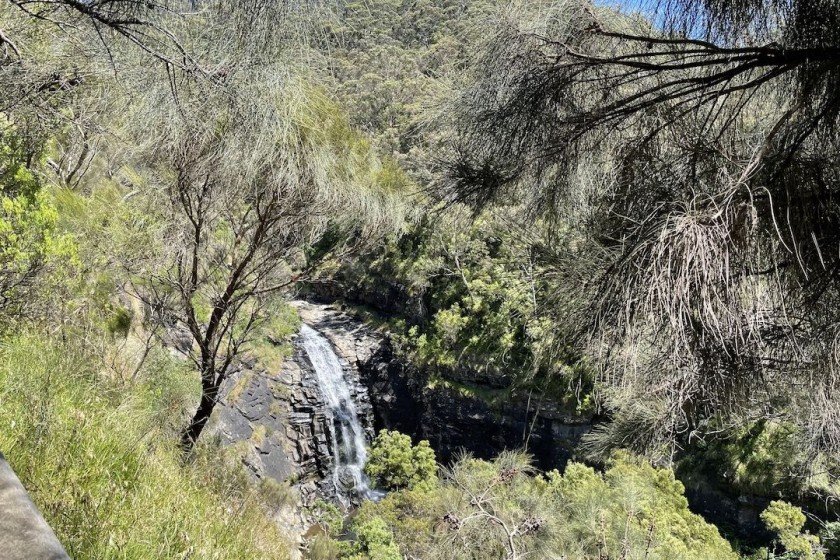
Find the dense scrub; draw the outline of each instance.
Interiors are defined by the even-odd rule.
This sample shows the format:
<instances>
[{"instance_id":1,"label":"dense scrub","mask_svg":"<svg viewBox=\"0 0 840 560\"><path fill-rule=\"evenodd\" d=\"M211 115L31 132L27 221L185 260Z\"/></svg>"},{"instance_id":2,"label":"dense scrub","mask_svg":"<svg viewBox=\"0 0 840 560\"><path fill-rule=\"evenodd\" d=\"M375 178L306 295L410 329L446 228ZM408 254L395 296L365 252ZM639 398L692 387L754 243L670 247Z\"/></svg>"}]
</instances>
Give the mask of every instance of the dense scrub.
<instances>
[{"instance_id":1,"label":"dense scrub","mask_svg":"<svg viewBox=\"0 0 840 560\"><path fill-rule=\"evenodd\" d=\"M380 502L365 504L353 520L351 531L355 538L352 551L313 558L355 558L359 549L365 552L364 558L382 560L399 557L378 552L368 544L372 540L398 548L405 557L430 559L528 558L589 558L734 559L739 558L714 527L688 510L682 487L669 469L655 469L642 461L623 454L615 456L603 475L579 463L571 463L562 475L555 470L544 475L534 472L526 456L514 453L505 453L490 462L464 457L447 469L436 483L392 493ZM324 526L336 536L340 535L340 526Z\"/></svg>"},{"instance_id":2,"label":"dense scrub","mask_svg":"<svg viewBox=\"0 0 840 560\"><path fill-rule=\"evenodd\" d=\"M446 200L467 201L477 209L519 199L538 217L555 221L555 247L572 250L556 267L557 285L574 294L579 287L567 267L585 267L591 278L578 328L587 334L587 353L597 358L600 386L613 421L600 443L628 446L666 461L693 436L726 437L754 418L770 418L793 424L809 464L822 464L821 454L836 456L837 402L833 388L837 362L835 329L836 253L838 239L836 162L832 151L838 140L837 59L836 2L716 2L677 0L651 5L633 3L639 14L572 0L553 3L550 17L504 17L469 72L471 80L448 105L444 129L452 134L438 194ZM804 50L808 56L782 60L781 56Z\"/></svg>"},{"instance_id":3,"label":"dense scrub","mask_svg":"<svg viewBox=\"0 0 840 560\"><path fill-rule=\"evenodd\" d=\"M365 472L374 482L379 487L389 490L412 489L430 484L434 480L437 469L434 452L429 445L429 441L422 440L416 446L412 446L410 437L395 431L381 430L372 443L370 453L365 468Z\"/></svg>"},{"instance_id":4,"label":"dense scrub","mask_svg":"<svg viewBox=\"0 0 840 560\"><path fill-rule=\"evenodd\" d=\"M521 394L533 391L580 413L591 413L595 406L593 399L594 372L590 360L574 346L575 331L565 328L556 308L544 304L559 296L552 284L552 277L546 266L546 240L536 231L524 231L509 220L521 210L515 207L498 208L475 217L458 207L426 217L402 236L389 241L378 253L346 263L331 281L340 283L349 302L364 303L374 316L387 317L388 325L403 352L433 375L433 380L477 382Z\"/></svg>"},{"instance_id":5,"label":"dense scrub","mask_svg":"<svg viewBox=\"0 0 840 560\"><path fill-rule=\"evenodd\" d=\"M216 450L206 449L185 465L175 437L198 390L195 378L185 374L185 364L158 348L134 380L120 379L100 350L115 350L113 345L92 347L77 339L68 340L23 332L4 341L0 350L0 421L5 427L0 436L0 447L69 554L76 558L169 558L186 556L202 558L286 558L290 543L270 520L266 502L235 463L226 463Z\"/></svg>"},{"instance_id":6,"label":"dense scrub","mask_svg":"<svg viewBox=\"0 0 840 560\"><path fill-rule=\"evenodd\" d=\"M250 487L237 466L197 441L232 365L246 352L272 367L289 354L283 339L299 325L282 300L305 279L363 303L377 302L399 345L430 379L476 396L548 398L575 412L605 418L585 443L588 455L607 467L602 473L573 462L564 473L538 473L516 452L489 462L464 458L436 477L432 450L386 431L375 443L367 473L394 492L378 504L365 504L351 522L326 503L313 508L326 533L310 542L312 558L733 558L735 554L714 528L688 511L679 477L699 474L734 491L821 505L822 542L802 531L808 517L779 499L761 517L776 539L767 554L816 559L839 545L836 517L840 407L837 400L838 190L837 2L670 0L631 14L581 1L383 0L372 2L209 2L205 4L13 0L0 6L0 425L0 446L73 556L84 558L124 557L283 558L288 544L268 518L290 496L282 485Z\"/></svg>"},{"instance_id":7,"label":"dense scrub","mask_svg":"<svg viewBox=\"0 0 840 560\"><path fill-rule=\"evenodd\" d=\"M773 559L824 560L837 549L837 523L824 524L818 535L805 529L806 516L800 508L780 500L772 501L759 517L773 539L766 547L755 549L725 540L716 527L689 510L682 483L677 480L672 469L652 467L646 460L626 452L614 453L601 472L578 462L569 463L562 474L555 469L544 474L533 468L527 454L506 451L490 462L463 456L434 476L413 484L385 485L392 490L380 502L367 502L347 520L336 507L321 501L308 511L317 522L306 553L311 560L389 560L401 558L445 559L516 558L645 559ZM371 470L380 472L385 468L398 475L420 472L428 462L426 441L412 445L408 437L395 432L381 432L368 463Z\"/></svg>"}]
</instances>

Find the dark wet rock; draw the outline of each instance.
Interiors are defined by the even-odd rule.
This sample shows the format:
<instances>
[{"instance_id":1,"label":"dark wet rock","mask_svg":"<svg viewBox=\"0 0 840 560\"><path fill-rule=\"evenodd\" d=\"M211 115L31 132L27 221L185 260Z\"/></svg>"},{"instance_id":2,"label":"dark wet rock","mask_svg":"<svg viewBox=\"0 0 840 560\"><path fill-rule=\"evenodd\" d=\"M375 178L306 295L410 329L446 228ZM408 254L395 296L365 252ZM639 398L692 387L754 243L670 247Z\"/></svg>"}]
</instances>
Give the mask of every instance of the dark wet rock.
<instances>
[{"instance_id":1,"label":"dark wet rock","mask_svg":"<svg viewBox=\"0 0 840 560\"><path fill-rule=\"evenodd\" d=\"M370 440L375 429L395 429L412 436L415 440L428 439L442 460L447 461L463 450L483 458L491 458L503 450L527 448L542 468L562 467L571 456L575 445L591 425L589 417L578 417L551 404L528 402L527 395L510 396L499 403L492 403L444 384L430 383L430 375L402 359L395 353L389 336L333 306L298 302L296 306L302 319L329 340L340 359L359 415ZM306 352L295 343L294 352L277 371L268 372L254 359L241 360L223 384L219 404L207 432L219 438L224 445L236 444L241 450L243 463L255 477L294 481L305 505L317 496L328 497L333 493L331 445L333 426ZM482 376L463 374L452 380L460 383L468 380L480 388L498 389L497 385L481 385Z\"/></svg>"},{"instance_id":2,"label":"dark wet rock","mask_svg":"<svg viewBox=\"0 0 840 560\"><path fill-rule=\"evenodd\" d=\"M732 491L697 473L679 476L685 487L685 494L693 511L703 516L707 521L716 525L725 534L737 537L744 542L756 545L766 544L773 537L760 518L760 514L770 504L770 497L742 494Z\"/></svg>"},{"instance_id":3,"label":"dark wet rock","mask_svg":"<svg viewBox=\"0 0 840 560\"><path fill-rule=\"evenodd\" d=\"M388 334L376 330L334 306L326 305L301 304L299 308L303 319L329 339L350 368L360 371L360 378L367 390L356 389L363 406L372 406L376 428L396 429L417 439L428 439L440 458L446 462L463 450L483 458L491 458L503 450L528 448L541 468L560 468L572 457L573 451L582 436L592 428L591 416L582 416L554 404L530 400L527 395L507 395L498 403L492 403L476 396L472 396L448 385L430 383L430 374L397 357ZM479 390L496 390L506 385L497 379L486 384L487 374L464 372L445 372L449 380L458 383L469 383Z\"/></svg>"},{"instance_id":4,"label":"dark wet rock","mask_svg":"<svg viewBox=\"0 0 840 560\"><path fill-rule=\"evenodd\" d=\"M428 374L396 356L388 333L379 331L334 306L297 302L296 306L302 319L330 341L343 365L353 398L369 439L373 437L375 428L395 429L412 436L415 440L428 439L442 461L448 461L463 450L483 458L491 458L503 450L528 448L541 468L562 467L572 455L575 445L591 426L590 417L581 417L548 403L530 402L525 395L510 395L496 404L447 385L430 383ZM224 444L236 444L243 447L243 462L257 478L268 476L278 480L294 480L299 488L312 482L321 495L329 496L332 490L331 421L320 392L312 366L304 350L296 345L293 354L276 372L266 372L255 360L242 360L226 381L209 432L217 435ZM498 390L497 385L481 385L482 376L464 374L452 380L461 383L468 380L480 389Z\"/></svg>"},{"instance_id":5,"label":"dark wet rock","mask_svg":"<svg viewBox=\"0 0 840 560\"><path fill-rule=\"evenodd\" d=\"M410 434L416 439L428 439L441 461L448 461L464 451L481 458L492 458L507 449L525 449L533 455L538 466L543 469L562 468L571 457L580 438L592 428L592 416L582 416L551 403L540 402L525 395L506 394L495 403L447 383L433 383L429 374L395 357L391 344L386 338L361 370L373 402L378 427L386 427ZM497 385L485 385L474 383L475 393L498 389ZM451 381L462 382L463 378Z\"/></svg>"}]
</instances>

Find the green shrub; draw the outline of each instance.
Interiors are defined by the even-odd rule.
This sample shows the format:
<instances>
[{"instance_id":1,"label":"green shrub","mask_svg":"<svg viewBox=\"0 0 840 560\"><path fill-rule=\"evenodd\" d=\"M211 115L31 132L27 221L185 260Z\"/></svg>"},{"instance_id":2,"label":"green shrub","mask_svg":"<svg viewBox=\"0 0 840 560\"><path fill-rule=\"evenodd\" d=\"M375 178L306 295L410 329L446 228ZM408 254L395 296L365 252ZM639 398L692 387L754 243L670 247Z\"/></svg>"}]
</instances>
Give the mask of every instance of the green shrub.
<instances>
[{"instance_id":1,"label":"green shrub","mask_svg":"<svg viewBox=\"0 0 840 560\"><path fill-rule=\"evenodd\" d=\"M840 558L840 522L835 521L827 523L820 532L819 537L822 545L825 549L826 554L830 558Z\"/></svg>"},{"instance_id":2,"label":"green shrub","mask_svg":"<svg viewBox=\"0 0 840 560\"><path fill-rule=\"evenodd\" d=\"M131 310L121 306L116 306L110 316L107 320L105 325L106 329L112 336L125 338L127 337L130 329L133 317Z\"/></svg>"},{"instance_id":3,"label":"green shrub","mask_svg":"<svg viewBox=\"0 0 840 560\"><path fill-rule=\"evenodd\" d=\"M310 538L307 550L307 558L310 560L337 560L342 550L342 548L338 542L324 534L317 534Z\"/></svg>"},{"instance_id":4,"label":"green shrub","mask_svg":"<svg viewBox=\"0 0 840 560\"><path fill-rule=\"evenodd\" d=\"M298 500L298 495L295 489L290 486L288 482L279 482L270 478L261 478L258 488L259 494L264 504L271 510L276 511L286 507L294 506Z\"/></svg>"},{"instance_id":5,"label":"green shrub","mask_svg":"<svg viewBox=\"0 0 840 560\"><path fill-rule=\"evenodd\" d=\"M772 501L760 516L767 528L776 534L788 557L805 560L821 560L825 558L817 536L802 532L805 523L806 517L800 508L783 501Z\"/></svg>"},{"instance_id":6,"label":"green shrub","mask_svg":"<svg viewBox=\"0 0 840 560\"><path fill-rule=\"evenodd\" d=\"M382 430L373 441L365 468L365 472L381 486L390 490L428 486L434 481L437 468L434 452L426 440L420 441L416 446L412 446L410 437L396 431Z\"/></svg>"},{"instance_id":7,"label":"green shrub","mask_svg":"<svg viewBox=\"0 0 840 560\"><path fill-rule=\"evenodd\" d=\"M772 501L770 504L760 516L768 528L782 538L798 534L803 527L806 521L806 517L800 508L783 501Z\"/></svg>"},{"instance_id":8,"label":"green shrub","mask_svg":"<svg viewBox=\"0 0 840 560\"><path fill-rule=\"evenodd\" d=\"M36 302L34 291L38 283L34 281L48 268L55 263L72 259L75 254L75 248L69 236L63 235L57 230L58 215L53 203L42 189L35 175L27 166L28 154L23 150L21 141L4 115L0 112L0 318L5 326L7 318L26 315Z\"/></svg>"},{"instance_id":9,"label":"green shrub","mask_svg":"<svg viewBox=\"0 0 840 560\"><path fill-rule=\"evenodd\" d=\"M307 557L311 560L336 560L349 551L349 543L337 539L344 539L344 516L342 512L336 505L318 498L308 509L308 513L316 524L308 531L309 537L307 548Z\"/></svg>"},{"instance_id":10,"label":"green shrub","mask_svg":"<svg viewBox=\"0 0 840 560\"><path fill-rule=\"evenodd\" d=\"M577 519L571 514L581 534L585 534L584 523L592 523L593 518L601 520L614 529L604 537L605 545L614 550L617 558L631 542L630 547L635 551L650 549L651 558L712 559L732 559L736 558L729 544L721 536L717 528L689 510L682 483L675 479L674 472L670 469L652 467L649 463L625 452L613 456L605 473L601 476L578 464L570 465L563 477L566 490L561 491L560 495L566 509L572 512L593 508L588 517ZM584 478L589 483L576 482L574 492L567 489L584 468L588 471ZM591 478L594 473L598 481Z\"/></svg>"},{"instance_id":11,"label":"green shrub","mask_svg":"<svg viewBox=\"0 0 840 560\"><path fill-rule=\"evenodd\" d=\"M344 522L344 518L342 513L336 505L318 498L309 509L309 513L323 530L325 534L331 537L339 537L342 533Z\"/></svg>"},{"instance_id":12,"label":"green shrub","mask_svg":"<svg viewBox=\"0 0 840 560\"><path fill-rule=\"evenodd\" d=\"M391 530L383 519L376 517L364 522L354 525L356 537L347 560L403 560L399 547L393 541L393 536Z\"/></svg>"}]
</instances>

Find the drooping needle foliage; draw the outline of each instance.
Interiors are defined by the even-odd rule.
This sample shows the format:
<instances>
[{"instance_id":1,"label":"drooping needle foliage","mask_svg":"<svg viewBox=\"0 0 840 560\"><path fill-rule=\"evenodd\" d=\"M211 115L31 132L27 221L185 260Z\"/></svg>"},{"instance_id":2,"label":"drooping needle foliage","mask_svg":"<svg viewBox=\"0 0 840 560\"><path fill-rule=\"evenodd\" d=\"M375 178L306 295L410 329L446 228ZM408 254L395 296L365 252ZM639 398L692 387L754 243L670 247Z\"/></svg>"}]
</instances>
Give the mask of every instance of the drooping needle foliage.
<instances>
[{"instance_id":1,"label":"drooping needle foliage","mask_svg":"<svg viewBox=\"0 0 840 560\"><path fill-rule=\"evenodd\" d=\"M535 212L544 213L583 236L558 240L558 246L574 247L593 272L591 283L573 288L592 304L573 321L592 336L592 351L599 356L609 405L619 420L609 428L621 443L646 448L704 431L711 423L780 413L803 428L812 450L838 451L837 353L836 272L840 266L836 157L840 111L837 22L840 6L830 0L817 2L697 1L655 3L634 16L576 1L554 3L550 16L535 21L506 20L472 69L474 80L451 105L452 150L441 192L443 196L485 205L506 196L526 196ZM643 395L655 405L636 406Z\"/></svg>"}]
</instances>

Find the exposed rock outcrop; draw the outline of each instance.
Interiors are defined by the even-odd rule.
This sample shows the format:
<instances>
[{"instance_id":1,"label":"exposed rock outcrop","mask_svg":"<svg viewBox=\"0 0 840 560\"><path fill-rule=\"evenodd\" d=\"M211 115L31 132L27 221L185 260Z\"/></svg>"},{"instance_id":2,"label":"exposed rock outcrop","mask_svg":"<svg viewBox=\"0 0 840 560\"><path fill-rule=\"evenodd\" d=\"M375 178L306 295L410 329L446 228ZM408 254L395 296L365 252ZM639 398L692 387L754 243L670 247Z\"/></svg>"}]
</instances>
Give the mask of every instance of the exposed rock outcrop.
<instances>
[{"instance_id":1,"label":"exposed rock outcrop","mask_svg":"<svg viewBox=\"0 0 840 560\"><path fill-rule=\"evenodd\" d=\"M515 395L476 382L466 385L454 380L433 380L429 374L395 358L390 341L385 337L370 361L359 365L363 378L368 385L374 408L377 426L397 429L416 438L429 440L441 460L448 461L464 450L480 458L492 458L504 449L525 449L533 455L539 467L546 469L562 467L571 457L580 438L592 428L591 417L576 415L557 406L525 395Z\"/></svg>"},{"instance_id":2,"label":"exposed rock outcrop","mask_svg":"<svg viewBox=\"0 0 840 560\"><path fill-rule=\"evenodd\" d=\"M477 391L498 391L498 387L489 384L485 387L480 376L452 379L453 383L431 381L430 373L417 368L396 356L389 336L332 306L300 303L298 307L303 320L329 339L353 372L358 372L368 391L359 392L364 407L372 405L376 428L396 429L417 439L428 439L441 460L447 461L463 450L483 458L491 458L503 450L527 448L542 468L556 468L570 459L579 438L591 428L591 419L524 395L514 396L507 394L496 401L469 392L461 382L470 382Z\"/></svg>"},{"instance_id":3,"label":"exposed rock outcrop","mask_svg":"<svg viewBox=\"0 0 840 560\"><path fill-rule=\"evenodd\" d=\"M239 446L244 463L256 478L269 478L293 483L299 489L303 503L308 505L317 495L330 496L331 486L323 483L333 466L329 441L333 427L311 363L304 349L293 340L293 352L276 371L270 371L251 357L243 359L222 386L220 399L207 430L208 434L219 438L222 444ZM370 435L373 429L373 414L366 388L360 381L358 362L369 358L369 352L351 336L332 336L340 331L337 326L326 334L334 345L341 361L362 421ZM297 303L303 320L320 331L322 322L337 315L327 306L315 306Z\"/></svg>"},{"instance_id":4,"label":"exposed rock outcrop","mask_svg":"<svg viewBox=\"0 0 840 560\"><path fill-rule=\"evenodd\" d=\"M571 456L579 438L591 428L591 421L524 395L512 397L507 395L496 402L465 390L462 384L431 382L429 374L396 357L389 336L332 306L295 302L302 320L317 330L331 342L344 367L354 400L370 438L374 428L396 429L418 439L428 439L444 462L463 450L483 458L493 457L503 450L527 448L542 468L562 466ZM330 495L328 484L318 484L327 477L332 467L329 444L332 427L309 360L302 348L295 344L292 356L276 371L268 371L254 360L244 360L226 381L210 429L223 443L241 446L244 461L255 477L294 481L300 489L305 504L317 494Z\"/></svg>"},{"instance_id":5,"label":"exposed rock outcrop","mask_svg":"<svg viewBox=\"0 0 840 560\"><path fill-rule=\"evenodd\" d=\"M773 534L767 529L760 517L761 512L770 504L770 498L748 494L738 494L713 483L706 477L693 475L679 477L685 486L685 493L692 511L700 514L708 521L714 524L727 534L735 535L746 542L758 544L766 543L773 538Z\"/></svg>"}]
</instances>

